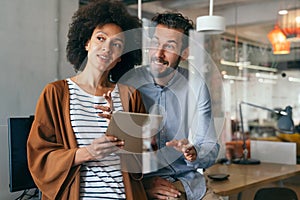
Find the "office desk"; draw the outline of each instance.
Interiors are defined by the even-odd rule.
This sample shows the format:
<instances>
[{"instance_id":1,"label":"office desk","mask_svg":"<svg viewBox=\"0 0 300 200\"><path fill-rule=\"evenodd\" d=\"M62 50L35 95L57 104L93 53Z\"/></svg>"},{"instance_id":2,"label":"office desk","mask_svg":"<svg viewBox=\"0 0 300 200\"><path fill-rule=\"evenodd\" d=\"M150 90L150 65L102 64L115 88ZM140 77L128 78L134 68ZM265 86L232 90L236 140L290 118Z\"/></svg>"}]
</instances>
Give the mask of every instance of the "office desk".
<instances>
[{"instance_id":1,"label":"office desk","mask_svg":"<svg viewBox=\"0 0 300 200\"><path fill-rule=\"evenodd\" d=\"M260 186L276 181L282 180L291 177L295 175L300 174L300 165L290 165L278 164L266 163L262 163L258 165L244 165L232 164L228 165L220 164L216 164L206 170L205 174L223 173L230 174L228 180L220 181L215 181L208 178L208 184L213 190L217 195L224 196L229 196L234 194L238 194L244 190L249 189L253 187Z\"/></svg>"}]
</instances>

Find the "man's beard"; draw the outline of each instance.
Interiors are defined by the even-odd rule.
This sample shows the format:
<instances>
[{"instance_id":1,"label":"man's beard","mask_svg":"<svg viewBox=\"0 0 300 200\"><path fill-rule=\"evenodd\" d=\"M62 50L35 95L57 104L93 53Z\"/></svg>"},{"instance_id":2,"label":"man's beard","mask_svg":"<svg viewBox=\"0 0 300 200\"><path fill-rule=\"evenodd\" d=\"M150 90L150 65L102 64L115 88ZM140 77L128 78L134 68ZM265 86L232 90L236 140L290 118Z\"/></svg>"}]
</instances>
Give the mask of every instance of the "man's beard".
<instances>
[{"instance_id":1,"label":"man's beard","mask_svg":"<svg viewBox=\"0 0 300 200\"><path fill-rule=\"evenodd\" d=\"M151 73L154 78L163 78L169 75L176 70L178 66L180 61L180 57L179 57L174 67L171 67L167 65L169 65L169 62L161 59L158 60L161 64L166 65L169 67L165 68L167 69L162 72L158 72L151 70ZM151 59L151 62L153 62L158 59Z\"/></svg>"}]
</instances>

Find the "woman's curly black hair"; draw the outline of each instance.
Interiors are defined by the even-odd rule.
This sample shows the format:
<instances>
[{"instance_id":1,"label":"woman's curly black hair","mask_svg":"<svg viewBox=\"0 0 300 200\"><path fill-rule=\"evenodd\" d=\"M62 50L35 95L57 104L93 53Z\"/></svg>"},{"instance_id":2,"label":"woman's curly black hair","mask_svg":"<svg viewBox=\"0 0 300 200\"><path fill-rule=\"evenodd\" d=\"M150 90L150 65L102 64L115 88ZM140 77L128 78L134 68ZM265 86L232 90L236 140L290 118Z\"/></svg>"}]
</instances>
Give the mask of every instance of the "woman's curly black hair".
<instances>
[{"instance_id":1,"label":"woman's curly black hair","mask_svg":"<svg viewBox=\"0 0 300 200\"><path fill-rule=\"evenodd\" d=\"M194 29L193 25L194 27L193 21L182 15L181 13L167 11L163 13L158 13L152 18L152 22L154 26L158 26L156 25L161 24L173 29L182 29L184 34L187 36L189 36L189 31ZM183 37L183 49L185 49L188 45L188 37Z\"/></svg>"},{"instance_id":2,"label":"woman's curly black hair","mask_svg":"<svg viewBox=\"0 0 300 200\"><path fill-rule=\"evenodd\" d=\"M66 49L67 51L67 58L70 63L73 64L76 72L81 70L85 67L85 63L87 56L87 52L85 48L86 43L90 39L95 28L110 23L116 24L124 31L125 37L125 46L124 53L121 57L121 61L110 71L110 75L113 81L117 81L122 75L136 65L140 64L142 59L141 52L141 33L140 29L142 25L140 20L136 17L130 15L127 10L125 5L121 1L101 0L93 0L86 5L79 8L73 15L68 34L68 41ZM127 31L132 29L136 29L133 31Z\"/></svg>"}]
</instances>

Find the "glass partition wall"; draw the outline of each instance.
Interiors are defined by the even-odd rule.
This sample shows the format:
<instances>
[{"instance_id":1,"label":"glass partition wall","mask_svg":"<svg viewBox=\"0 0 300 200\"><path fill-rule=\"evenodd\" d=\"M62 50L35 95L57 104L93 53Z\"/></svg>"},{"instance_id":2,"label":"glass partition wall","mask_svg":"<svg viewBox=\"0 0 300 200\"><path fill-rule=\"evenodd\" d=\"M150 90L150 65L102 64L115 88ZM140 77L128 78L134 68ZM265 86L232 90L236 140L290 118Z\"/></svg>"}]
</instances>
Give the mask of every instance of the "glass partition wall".
<instances>
[{"instance_id":1,"label":"glass partition wall","mask_svg":"<svg viewBox=\"0 0 300 200\"><path fill-rule=\"evenodd\" d=\"M274 54L271 43L268 44L258 43L245 39L241 39L237 41L238 37L223 34L220 39L220 44L222 47L220 53L219 69L223 79L223 83L225 94L225 115L227 119L225 129L227 130L222 134L226 134L225 141L220 140L223 144L229 141L242 140L241 120L239 103L246 102L274 110L283 110L288 106L292 106L292 115L295 126L299 125L300 115L299 111L300 99L300 64L299 59L300 55L299 48L299 43L295 42L291 43L289 54L282 54L278 55ZM281 132L276 128L276 123L279 116L266 110L245 105L243 105L242 110L244 132L245 132L248 139L300 142L298 134L291 136L287 136ZM235 152L234 155L240 155L242 152ZM237 147L232 151L237 151Z\"/></svg>"},{"instance_id":2,"label":"glass partition wall","mask_svg":"<svg viewBox=\"0 0 300 200\"><path fill-rule=\"evenodd\" d=\"M244 101L273 109L283 109L288 105L293 106L293 118L297 125L299 119L299 114L297 111L299 106L300 78L300 70L296 68L290 63L296 63L297 61L293 59L291 55L274 55L272 52L272 48L252 45L246 42L239 42L237 46L230 40L224 38L220 41L223 47L222 50L219 68L223 77L223 81L225 86L230 108L227 110L231 112L230 117L235 120L239 118L237 110L239 102ZM271 120L272 116L266 111L253 108L245 108L244 114L246 119L255 121L262 123L265 121ZM292 49L295 58L296 60L297 49ZM238 61L235 60L238 55Z\"/></svg>"},{"instance_id":3,"label":"glass partition wall","mask_svg":"<svg viewBox=\"0 0 300 200\"><path fill-rule=\"evenodd\" d=\"M300 100L300 68L299 61L300 55L297 35L293 34L291 27L295 27L292 17L296 14L295 8L299 7L300 3L294 0L267 0L263 1L253 0L230 0L226 1L214 1L214 14L225 17L226 29L224 33L219 35L207 35L203 38L197 38L196 33L194 36L197 42L205 51L195 45L188 63L200 66L199 70L208 84L213 104L213 112L221 146L220 158L225 155L225 144L232 140L241 139L240 128L239 103L243 101L251 103L272 109L283 109L288 105L292 106L294 124L298 125L300 118L299 106ZM179 11L196 23L197 17L208 14L209 1L187 1L169 0L167 1L143 1L142 10L142 17L150 19L156 12L173 11ZM243 105L243 115L245 119L245 130L249 138L263 138L276 137L277 133L275 129L276 117L268 111ZM283 45L277 44L273 36L272 45L268 36L277 27L282 28L290 41L286 54L274 54L274 49L278 52ZM293 14L288 17L279 16L278 11L286 9ZM137 5L133 4L128 6L133 13L137 13ZM288 23L293 23L290 27Z\"/></svg>"}]
</instances>

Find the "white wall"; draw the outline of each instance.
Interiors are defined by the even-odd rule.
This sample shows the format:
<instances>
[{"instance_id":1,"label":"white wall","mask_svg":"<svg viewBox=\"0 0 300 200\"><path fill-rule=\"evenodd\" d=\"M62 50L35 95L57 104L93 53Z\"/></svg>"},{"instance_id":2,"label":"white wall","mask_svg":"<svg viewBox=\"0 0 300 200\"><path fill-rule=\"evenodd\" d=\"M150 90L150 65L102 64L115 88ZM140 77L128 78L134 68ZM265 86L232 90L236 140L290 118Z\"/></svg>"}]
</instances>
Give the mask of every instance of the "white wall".
<instances>
[{"instance_id":1,"label":"white wall","mask_svg":"<svg viewBox=\"0 0 300 200\"><path fill-rule=\"evenodd\" d=\"M79 0L43 0L27 0L23 1L15 0L2 0L0 10L0 60L1 64L0 83L1 100L0 109L0 200L6 200L15 199L18 193L9 193L9 186L8 154L7 121L8 116L27 116L34 113L36 101L41 91L46 84L56 79L60 79L71 76L74 73L71 65L66 62L65 50L68 27L70 21L73 13L78 8Z\"/></svg>"}]
</instances>

